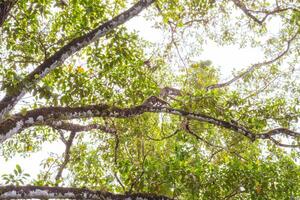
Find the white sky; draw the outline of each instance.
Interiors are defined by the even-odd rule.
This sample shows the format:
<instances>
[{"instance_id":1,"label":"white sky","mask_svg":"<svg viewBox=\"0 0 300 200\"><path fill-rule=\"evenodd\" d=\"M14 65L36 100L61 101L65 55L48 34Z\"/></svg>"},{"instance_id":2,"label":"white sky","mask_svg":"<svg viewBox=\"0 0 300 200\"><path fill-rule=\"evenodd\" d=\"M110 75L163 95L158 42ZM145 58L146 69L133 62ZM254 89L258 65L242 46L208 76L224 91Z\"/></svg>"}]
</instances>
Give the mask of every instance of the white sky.
<instances>
[{"instance_id":1,"label":"white sky","mask_svg":"<svg viewBox=\"0 0 300 200\"><path fill-rule=\"evenodd\" d=\"M218 46L217 44L212 42L208 42L206 46L203 47L204 51L200 57L200 59L205 60L211 60L215 66L221 66L220 70L223 75L222 78L230 78L230 74L234 68L239 69L244 68L248 66L254 62L261 61L263 53L256 49L251 48L239 49L239 47L234 45L222 47ZM62 154L64 150L64 146L62 142L57 142L53 144L46 143L43 148L41 152L33 153L30 157L24 158L17 156L7 162L0 158L0 175L7 173L12 173L13 169L14 169L16 164L20 164L25 171L27 173L31 174L31 178L35 178L40 169L40 162L47 157L48 157L50 152ZM145 39L152 42L156 42L160 41L162 37L162 33L158 30L151 27L151 24L141 17L137 17L132 19L127 23L129 28L133 30L137 30Z\"/></svg>"},{"instance_id":2,"label":"white sky","mask_svg":"<svg viewBox=\"0 0 300 200\"><path fill-rule=\"evenodd\" d=\"M203 51L198 60L211 60L214 66L220 66L221 74L221 78L229 78L233 69L242 69L248 66L257 62L263 61L263 52L257 48L252 48L248 47L246 48L240 49L238 45L220 46L216 43L212 41L208 41L206 45L203 47ZM154 43L161 42L163 37L163 33L159 30L152 27L150 23L141 17L136 17L127 22L129 29L138 31L146 40ZM273 24L271 32L276 32L279 28L276 22L271 24Z\"/></svg>"}]
</instances>

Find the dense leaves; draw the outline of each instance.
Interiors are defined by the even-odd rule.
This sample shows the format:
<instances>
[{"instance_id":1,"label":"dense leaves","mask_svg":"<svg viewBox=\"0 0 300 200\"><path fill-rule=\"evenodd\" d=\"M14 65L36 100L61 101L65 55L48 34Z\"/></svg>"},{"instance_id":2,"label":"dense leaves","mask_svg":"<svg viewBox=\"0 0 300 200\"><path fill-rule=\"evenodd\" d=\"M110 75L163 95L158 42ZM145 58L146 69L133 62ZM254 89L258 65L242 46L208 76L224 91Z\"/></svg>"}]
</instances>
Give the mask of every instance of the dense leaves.
<instances>
[{"instance_id":1,"label":"dense leaves","mask_svg":"<svg viewBox=\"0 0 300 200\"><path fill-rule=\"evenodd\" d=\"M142 15L133 17L142 18L144 23L155 25L150 30L163 32L160 42L152 43L143 38L143 32L132 31L132 27L125 24L111 30L102 37L66 58L64 62L41 79L37 76L33 86L27 87L24 95L7 115L0 112L3 126L20 118L7 135L0 147L2 157L9 160L17 155L28 156L41 150L45 143L60 144L65 152L51 154L42 161L39 174L28 175L19 164L7 174L2 175L1 183L17 185L32 184L38 186L67 186L127 194L138 193L152 193L178 199L291 199L300 197L299 137L300 95L298 56L299 58L299 2L273 1L251 1L229 0L220 2L209 0L162 0L154 2ZM117 0L113 1L87 0L18 0L0 29L0 56L1 96L15 94L25 77L48 58L75 38L86 34L106 21L133 5L131 1ZM110 117L94 117L91 111L58 118L53 114L44 121L46 113L42 113L36 118L22 119L27 113L43 107L64 108L103 105L112 107L105 112L113 112L115 108L124 110L141 106L156 107L148 101L150 96L156 96L162 106L179 109L191 114L196 113L245 129L255 135L252 139L225 125L187 118L185 114L177 115L171 112L146 113L132 117L103 114ZM261 60L253 60L250 66L244 66L233 72L231 82L224 80L224 67L215 65L213 61L198 59L206 42L221 45L233 44L240 47L256 47L263 55ZM277 128L285 131L273 133L267 132ZM263 133L265 137L254 138ZM77 125L82 126L80 132Z\"/></svg>"}]
</instances>

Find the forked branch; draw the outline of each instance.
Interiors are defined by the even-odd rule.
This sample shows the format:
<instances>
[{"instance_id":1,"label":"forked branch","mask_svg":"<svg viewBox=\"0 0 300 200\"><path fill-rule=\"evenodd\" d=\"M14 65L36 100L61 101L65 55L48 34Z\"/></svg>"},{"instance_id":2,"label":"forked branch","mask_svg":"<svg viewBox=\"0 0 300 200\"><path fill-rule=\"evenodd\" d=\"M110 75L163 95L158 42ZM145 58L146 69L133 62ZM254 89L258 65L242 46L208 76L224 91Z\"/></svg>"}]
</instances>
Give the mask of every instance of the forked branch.
<instances>
[{"instance_id":1,"label":"forked branch","mask_svg":"<svg viewBox=\"0 0 300 200\"><path fill-rule=\"evenodd\" d=\"M65 149L63 163L61 164L55 177L56 185L57 187L58 185L60 180L62 176L63 171L66 167L70 160L70 153L71 147L73 143L73 141L76 135L76 132L71 132L69 137L65 144Z\"/></svg>"},{"instance_id":2,"label":"forked branch","mask_svg":"<svg viewBox=\"0 0 300 200\"><path fill-rule=\"evenodd\" d=\"M107 21L88 33L74 39L51 56L45 60L45 61L29 74L20 82L19 82L14 90L13 94L6 94L0 102L0 121L5 114L12 110L18 101L24 96L25 92L32 89L36 83L44 77L50 72L54 69L59 66L68 58L78 51L107 34L109 32L121 25L133 17L137 15L143 10L152 4L156 0L140 0L140 1L124 12L115 17L111 20Z\"/></svg>"},{"instance_id":3,"label":"forked branch","mask_svg":"<svg viewBox=\"0 0 300 200\"><path fill-rule=\"evenodd\" d=\"M269 16L283 12L290 10L291 10L295 11L299 9L290 6L286 7L281 8L283 7L277 6L275 9L271 10L262 10L258 11L249 9L242 0L232 0L233 3L244 12L245 16L246 15L260 25L262 25L266 20ZM256 14L254 13L259 14L264 14L264 16L260 19L254 15Z\"/></svg>"}]
</instances>

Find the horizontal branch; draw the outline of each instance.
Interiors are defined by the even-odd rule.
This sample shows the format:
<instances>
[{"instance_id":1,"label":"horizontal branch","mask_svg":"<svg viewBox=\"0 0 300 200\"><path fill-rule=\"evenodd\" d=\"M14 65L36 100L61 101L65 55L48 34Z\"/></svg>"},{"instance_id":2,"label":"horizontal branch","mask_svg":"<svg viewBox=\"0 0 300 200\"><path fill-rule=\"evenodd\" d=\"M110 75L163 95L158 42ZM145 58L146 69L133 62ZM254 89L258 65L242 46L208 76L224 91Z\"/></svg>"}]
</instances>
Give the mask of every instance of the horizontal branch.
<instances>
[{"instance_id":1,"label":"horizontal branch","mask_svg":"<svg viewBox=\"0 0 300 200\"><path fill-rule=\"evenodd\" d=\"M283 134L294 137L300 137L300 133L284 128L278 128L271 130L265 133L259 134L259 137L269 137L280 134Z\"/></svg>"},{"instance_id":2,"label":"horizontal branch","mask_svg":"<svg viewBox=\"0 0 300 200\"><path fill-rule=\"evenodd\" d=\"M255 133L248 129L234 122L230 122L215 118L204 114L188 112L186 111L169 107L165 101L153 96L149 98L141 105L129 108L120 108L107 105L92 105L81 107L47 107L31 110L25 114L23 113L15 114L10 118L0 123L0 143L4 142L7 139L27 128L33 126L48 124L52 121L66 120L99 117L128 118L138 116L144 113L165 113L173 115L181 116L187 119L190 119L215 125L241 134L253 141L257 139L269 139L274 142L273 136L275 135L282 134L287 136L298 137L300 134L284 128L275 129L265 133Z\"/></svg>"},{"instance_id":3,"label":"horizontal branch","mask_svg":"<svg viewBox=\"0 0 300 200\"><path fill-rule=\"evenodd\" d=\"M47 122L44 124L40 124L43 125L47 125L55 129L63 130L67 131L76 132L80 132L94 130L100 130L107 133L115 133L116 131L115 129L110 127L97 124L95 124L83 125L66 122L60 121L50 121L52 122Z\"/></svg>"},{"instance_id":4,"label":"horizontal branch","mask_svg":"<svg viewBox=\"0 0 300 200\"><path fill-rule=\"evenodd\" d=\"M87 189L71 188L54 187L36 186L0 186L0 199L6 199L4 200L13 199L71 199L79 199L102 200L143 200L169 200L172 198L150 194L143 193L131 194L121 195L123 194L114 194L109 192L103 191L96 191Z\"/></svg>"},{"instance_id":5,"label":"horizontal branch","mask_svg":"<svg viewBox=\"0 0 300 200\"><path fill-rule=\"evenodd\" d=\"M17 86L14 90L14 94L6 94L4 98L0 102L0 119L2 119L5 114L9 112L24 95L26 90L30 90L36 82L43 78L50 72L54 69L59 66L68 58L76 52L105 35L117 27L123 24L127 21L133 17L137 15L143 10L152 4L156 0L140 0L140 1L124 12L120 14L114 18L104 23L90 32L86 34L74 39L51 56L47 59L33 71L24 78Z\"/></svg>"},{"instance_id":6,"label":"horizontal branch","mask_svg":"<svg viewBox=\"0 0 300 200\"><path fill-rule=\"evenodd\" d=\"M142 105L134 107L128 108L121 108L113 107L106 105L92 105L88 106L71 108L72 107L46 107L33 110L29 111L25 114L16 114L12 116L8 119L0 123L0 143L11 137L15 134L20 132L24 129L33 126L44 124L50 121L55 120L65 120L87 118L100 117L128 118L140 115L144 113L166 113L174 115L182 116L186 118L208 123L216 125L224 128L229 129L242 134L252 140L255 140L255 135L248 130L243 127L239 126L234 123L228 122L221 120L202 114L193 113L165 106L165 102L156 97L153 96L148 99Z\"/></svg>"}]
</instances>

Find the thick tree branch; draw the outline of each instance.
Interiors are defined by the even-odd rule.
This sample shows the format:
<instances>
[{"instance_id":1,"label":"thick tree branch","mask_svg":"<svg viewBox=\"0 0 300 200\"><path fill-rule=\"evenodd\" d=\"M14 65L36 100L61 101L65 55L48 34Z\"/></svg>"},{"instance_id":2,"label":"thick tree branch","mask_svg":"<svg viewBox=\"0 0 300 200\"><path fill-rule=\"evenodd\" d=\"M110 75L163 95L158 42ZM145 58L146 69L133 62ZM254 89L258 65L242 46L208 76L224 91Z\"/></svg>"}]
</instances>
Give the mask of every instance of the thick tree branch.
<instances>
[{"instance_id":1,"label":"thick tree branch","mask_svg":"<svg viewBox=\"0 0 300 200\"><path fill-rule=\"evenodd\" d=\"M262 25L261 19L260 21L257 17L256 17L253 15L252 14L247 8L246 6L242 1L238 0L232 0L233 3L239 8L250 18L259 24Z\"/></svg>"},{"instance_id":2,"label":"thick tree branch","mask_svg":"<svg viewBox=\"0 0 300 200\"><path fill-rule=\"evenodd\" d=\"M129 108L121 108L104 105L93 105L81 107L47 107L31 110L24 114L19 113L14 115L10 118L0 123L0 143L4 142L7 139L20 132L26 128L43 124L47 124L48 121L57 120L65 120L86 118L99 117L128 118L138 116L144 113L167 113L173 115L181 116L187 119L196 120L196 121L209 123L241 134L253 141L257 139L270 139L272 135L276 135L281 134L289 136L298 136L300 134L286 129L275 129L266 133L258 134L260 133L255 133L240 125L235 122L230 122L215 118L207 115L189 112L182 110L169 107L163 101L156 97L152 96L141 105Z\"/></svg>"},{"instance_id":3,"label":"thick tree branch","mask_svg":"<svg viewBox=\"0 0 300 200\"><path fill-rule=\"evenodd\" d=\"M206 115L187 112L187 111L176 109L170 107L166 107L162 100L158 99L158 97L156 102L155 99L156 97L153 96L148 99L142 105L134 107L128 108L123 108L111 107L107 105L95 105L80 107L70 108L72 107L46 107L33 110L29 111L25 114L14 114L11 118L4 121L0 123L0 142L2 142L24 129L29 127L43 124L53 120L64 120L85 118L98 117L128 118L140 115L144 113L169 113L169 114L182 116L186 118L209 123L238 132L253 140L255 139L255 135L248 130L233 123L217 119Z\"/></svg>"},{"instance_id":4,"label":"thick tree branch","mask_svg":"<svg viewBox=\"0 0 300 200\"><path fill-rule=\"evenodd\" d=\"M280 59L285 55L287 54L290 48L292 42L296 37L298 35L298 31L293 37L288 40L287 43L286 49L282 52L276 57L270 60L259 63L254 64L245 71L229 80L223 83L214 84L207 87L206 89L208 90L217 89L215 88L220 88L228 86L234 82L244 77L254 71L254 70L263 66L269 65L273 63L274 63Z\"/></svg>"},{"instance_id":5,"label":"thick tree branch","mask_svg":"<svg viewBox=\"0 0 300 200\"><path fill-rule=\"evenodd\" d=\"M0 27L1 27L8 16L8 15L10 11L11 10L18 0L1 0L0 3Z\"/></svg>"},{"instance_id":6,"label":"thick tree branch","mask_svg":"<svg viewBox=\"0 0 300 200\"><path fill-rule=\"evenodd\" d=\"M156 0L140 0L140 1L124 12L120 14L112 19L104 23L98 27L86 34L74 39L54 54L48 58L25 78L18 84L14 90L13 94L6 94L4 98L0 102L0 119L2 119L5 114L9 112L24 95L26 91L31 89L35 83L47 75L47 74L60 65L68 58L75 53L106 34L127 21L133 17L137 15L143 10L152 4Z\"/></svg>"},{"instance_id":7,"label":"thick tree branch","mask_svg":"<svg viewBox=\"0 0 300 200\"><path fill-rule=\"evenodd\" d=\"M129 200L127 199L136 200L171 200L167 197L143 193L131 194L121 195L123 194L115 194L104 191L95 191L87 189L71 188L53 187L31 186L0 186L0 199L6 200L11 199L70 199L79 199L102 200Z\"/></svg>"}]
</instances>

